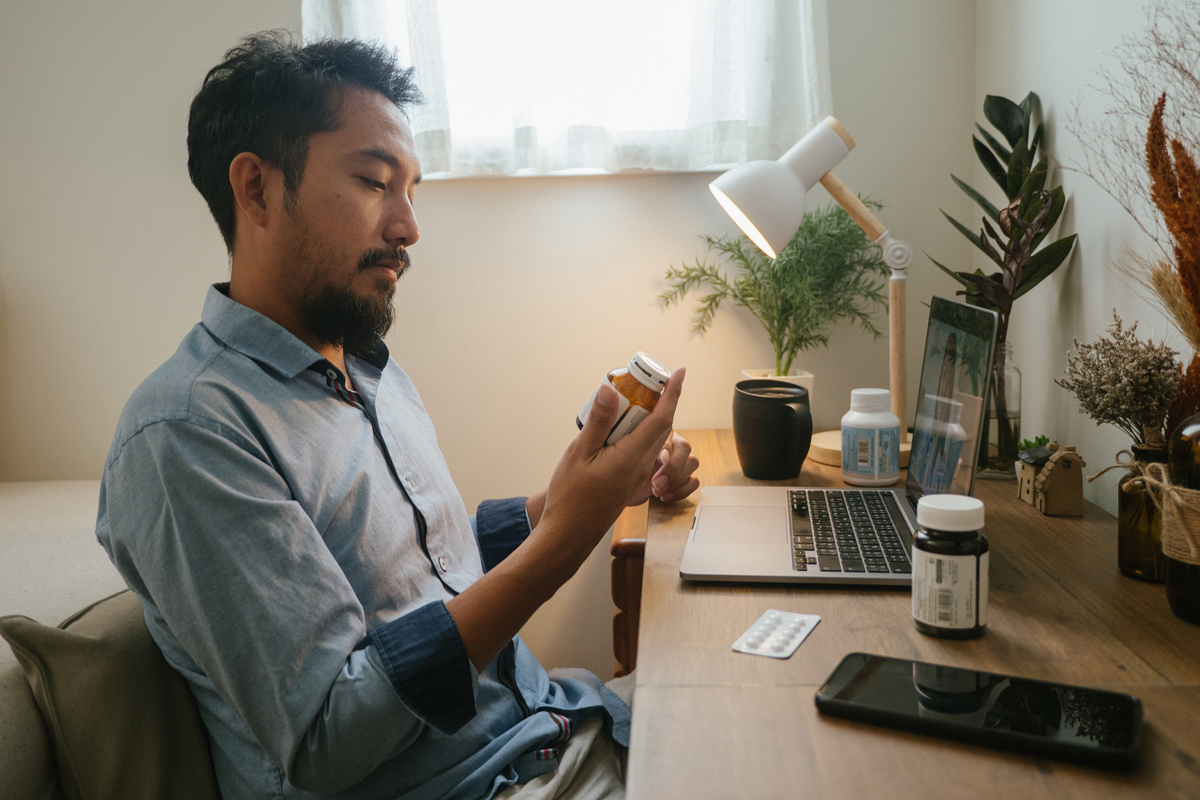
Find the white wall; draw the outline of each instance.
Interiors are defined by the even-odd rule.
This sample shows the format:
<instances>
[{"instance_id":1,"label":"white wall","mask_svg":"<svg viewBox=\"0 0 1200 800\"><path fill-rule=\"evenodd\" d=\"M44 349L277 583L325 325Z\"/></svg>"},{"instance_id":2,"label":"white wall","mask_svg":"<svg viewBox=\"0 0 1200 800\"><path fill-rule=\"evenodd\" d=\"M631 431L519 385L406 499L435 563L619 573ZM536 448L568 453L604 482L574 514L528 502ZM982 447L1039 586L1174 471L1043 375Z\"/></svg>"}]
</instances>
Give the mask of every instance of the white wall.
<instances>
[{"instance_id":1,"label":"white wall","mask_svg":"<svg viewBox=\"0 0 1200 800\"><path fill-rule=\"evenodd\" d=\"M1028 439L1042 432L1064 444L1075 444L1089 465L1088 475L1111 463L1116 451L1129 447L1130 441L1111 426L1099 427L1079 411L1073 396L1052 382L1062 375L1074 336L1087 343L1111 324L1114 306L1127 324L1139 320L1138 334L1158 340L1166 335L1178 350L1188 349L1160 312L1139 297L1139 289L1113 267L1123 259L1123 248L1149 254L1141 232L1113 199L1077 171L1059 173L1069 201L1055 238L1078 232L1078 243L1071 258L1054 275L1015 304L1010 334L1023 379L1022 434ZM1075 102L1084 99L1084 108L1098 114L1104 107L1088 84L1099 84L1097 71L1103 65L1112 70L1116 66L1110 55L1123 37L1145 30L1144 3L1127 0L982 0L977 4L976 65L976 118L983 123L981 104L985 94L999 94L1019 101L1031 89L1041 97L1053 155L1067 166L1082 162L1080 144L1063 124ZM1115 514L1117 470L1084 487L1087 498ZM980 165L975 168L975 187L994 185ZM979 267L989 263L979 254Z\"/></svg>"},{"instance_id":2,"label":"white wall","mask_svg":"<svg viewBox=\"0 0 1200 800\"><path fill-rule=\"evenodd\" d=\"M225 252L204 204L186 178L185 129L187 106L204 73L240 34L264 27L299 27L299 2L168 4L147 1L121 4L7 3L0 11L0 272L0 480L98 478L119 410L132 389L170 353L199 314L206 285L226 276ZM528 493L542 487L575 429L573 415L603 374L642 348L669 364L690 367L678 427L729 427L733 383L740 368L770 365L772 352L751 315L724 307L708 336L691 335L692 305L663 312L656 300L666 267L703 255L699 234L735 232L705 188L711 176L682 174L428 182L418 190L417 208L424 232L398 296L399 320L388 341L397 359L414 378L440 431L441 444L469 508L485 497ZM970 208L947 174L971 174L969 135L976 106L975 6L962 0L830 0L829 21L834 110L859 143L837 172L852 188L886 203L881 220L916 249L909 288L910 384L915 385L924 326L924 299L956 288L924 259L922 249L948 264L969 262L971 248L940 218L939 207L962 216ZM607 545L526 628L526 638L548 666L573 664L612 674ZM800 365L818 374L813 408L818 425L835 426L855 386L887 386L887 347L855 329L842 328L829 349L807 353ZM828 201L818 187L809 204Z\"/></svg>"}]
</instances>

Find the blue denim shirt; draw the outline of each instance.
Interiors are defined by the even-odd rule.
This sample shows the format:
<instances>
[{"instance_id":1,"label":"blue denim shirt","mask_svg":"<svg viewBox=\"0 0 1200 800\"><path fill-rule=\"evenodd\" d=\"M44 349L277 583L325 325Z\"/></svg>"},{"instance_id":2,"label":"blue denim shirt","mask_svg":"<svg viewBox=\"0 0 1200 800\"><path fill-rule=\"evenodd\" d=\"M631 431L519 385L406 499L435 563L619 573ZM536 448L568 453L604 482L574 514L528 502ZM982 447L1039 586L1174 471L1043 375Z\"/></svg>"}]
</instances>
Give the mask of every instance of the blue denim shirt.
<instances>
[{"instance_id":1,"label":"blue denim shirt","mask_svg":"<svg viewBox=\"0 0 1200 800\"><path fill-rule=\"evenodd\" d=\"M523 498L482 503L475 532L439 449L434 428L409 377L390 359L382 342L370 356L345 358L356 395L350 403L340 371L277 324L228 298L225 285L210 288L201 318L172 357L137 389L125 407L103 472L97 538L143 605L148 628L170 664L188 680L208 731L219 785L225 798L479 798L555 767L555 747L585 715L601 713L618 743L628 743L629 708L592 674L581 670L546 672L518 637L480 673L472 666L445 603L506 557L529 533Z\"/></svg>"}]
</instances>

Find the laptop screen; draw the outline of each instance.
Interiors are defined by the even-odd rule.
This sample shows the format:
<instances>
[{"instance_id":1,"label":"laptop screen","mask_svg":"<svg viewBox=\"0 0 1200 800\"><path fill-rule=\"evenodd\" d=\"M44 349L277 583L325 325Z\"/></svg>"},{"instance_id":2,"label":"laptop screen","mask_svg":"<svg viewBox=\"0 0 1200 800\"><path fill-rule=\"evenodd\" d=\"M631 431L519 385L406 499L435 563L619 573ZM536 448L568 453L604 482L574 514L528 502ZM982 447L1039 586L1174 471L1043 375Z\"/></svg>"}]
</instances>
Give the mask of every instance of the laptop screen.
<instances>
[{"instance_id":1,"label":"laptop screen","mask_svg":"<svg viewBox=\"0 0 1200 800\"><path fill-rule=\"evenodd\" d=\"M914 506L921 495L945 493L968 495L972 492L976 463L986 434L985 401L990 384L997 319L995 312L934 296L931 302L907 478L907 491Z\"/></svg>"}]
</instances>

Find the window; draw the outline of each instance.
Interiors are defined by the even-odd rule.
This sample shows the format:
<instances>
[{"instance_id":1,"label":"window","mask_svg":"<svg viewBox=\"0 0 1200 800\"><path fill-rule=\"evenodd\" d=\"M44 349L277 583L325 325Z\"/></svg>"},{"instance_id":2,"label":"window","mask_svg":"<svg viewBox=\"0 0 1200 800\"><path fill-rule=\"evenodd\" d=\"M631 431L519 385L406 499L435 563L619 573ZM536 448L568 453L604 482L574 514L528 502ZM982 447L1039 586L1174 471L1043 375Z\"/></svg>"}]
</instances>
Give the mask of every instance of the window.
<instances>
[{"instance_id":1,"label":"window","mask_svg":"<svg viewBox=\"0 0 1200 800\"><path fill-rule=\"evenodd\" d=\"M396 48L403 63L412 65L427 102L410 112L424 173L429 177L597 173L628 169L695 170L724 167L749 160L778 157L831 111L824 0L317 0L302 0L304 39L336 36L380 40Z\"/></svg>"}]
</instances>

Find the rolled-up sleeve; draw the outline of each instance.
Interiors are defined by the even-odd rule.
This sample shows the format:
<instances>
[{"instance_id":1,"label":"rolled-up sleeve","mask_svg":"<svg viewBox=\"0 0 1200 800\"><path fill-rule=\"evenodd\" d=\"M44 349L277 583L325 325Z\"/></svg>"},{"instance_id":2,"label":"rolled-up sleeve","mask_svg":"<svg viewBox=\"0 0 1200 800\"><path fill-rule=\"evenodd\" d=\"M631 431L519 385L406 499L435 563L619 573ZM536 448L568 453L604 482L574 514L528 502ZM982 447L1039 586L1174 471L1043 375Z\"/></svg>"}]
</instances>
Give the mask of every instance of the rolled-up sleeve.
<instances>
[{"instance_id":1,"label":"rolled-up sleeve","mask_svg":"<svg viewBox=\"0 0 1200 800\"><path fill-rule=\"evenodd\" d=\"M370 639L396 692L422 720L443 733L454 733L476 714L474 698L476 683L468 656L456 626L444 603L439 601L426 605L371 632Z\"/></svg>"},{"instance_id":2,"label":"rolled-up sleeve","mask_svg":"<svg viewBox=\"0 0 1200 800\"><path fill-rule=\"evenodd\" d=\"M366 629L364 611L349 581L306 512L292 496L284 479L254 442L216 423L172 420L151 424L129 440L106 470L102 506L110 556L128 582L158 608L171 633L294 786L330 793L354 784L416 739L426 724L448 732L473 715L477 679L443 603L427 605L371 632Z\"/></svg>"},{"instance_id":3,"label":"rolled-up sleeve","mask_svg":"<svg viewBox=\"0 0 1200 800\"><path fill-rule=\"evenodd\" d=\"M488 571L508 557L531 533L530 523L526 510L526 497L517 497L500 500L484 500L477 509L475 528L483 563L484 570Z\"/></svg>"}]
</instances>

